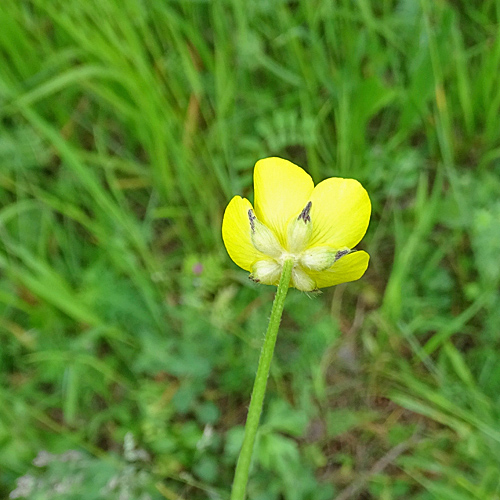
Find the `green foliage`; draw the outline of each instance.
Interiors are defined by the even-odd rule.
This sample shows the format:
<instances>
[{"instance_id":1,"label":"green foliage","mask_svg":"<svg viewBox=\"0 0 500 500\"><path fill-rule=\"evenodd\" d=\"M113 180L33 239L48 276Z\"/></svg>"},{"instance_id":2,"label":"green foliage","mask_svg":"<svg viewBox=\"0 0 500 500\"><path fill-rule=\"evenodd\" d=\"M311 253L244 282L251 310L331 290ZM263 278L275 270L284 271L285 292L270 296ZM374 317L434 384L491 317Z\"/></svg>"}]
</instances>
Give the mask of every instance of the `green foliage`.
<instances>
[{"instance_id":1,"label":"green foliage","mask_svg":"<svg viewBox=\"0 0 500 500\"><path fill-rule=\"evenodd\" d=\"M72 498L76 500L91 499L116 499L125 500L129 499L150 500L161 498L155 490L152 475L143 467L149 458L145 450L136 450L133 438L130 434L125 437L124 460L110 459L105 460L93 458L73 450L57 455L42 450L33 461L33 465L39 469L34 475L27 474L17 479L16 484L16 489L11 492L9 498L27 498L35 500L58 499Z\"/></svg>"},{"instance_id":2,"label":"green foliage","mask_svg":"<svg viewBox=\"0 0 500 500\"><path fill-rule=\"evenodd\" d=\"M224 207L233 194L251 195L251 172L256 159L279 154L306 168L317 181L334 175L358 178L367 187L373 202L373 219L362 245L372 257L364 279L311 297L291 290L276 350L249 487L250 498L262 500L384 499L499 499L500 435L499 274L500 72L499 2L432 2L425 0L279 2L92 0L2 0L0 12L0 497L36 484L30 498L119 498L126 488L130 498L227 499L258 356L272 300L273 288L254 285L227 259L219 233ZM148 459L132 459L126 450L146 450ZM44 450L54 459L42 467L35 464ZM120 451L132 434L139 444ZM73 449L78 460L63 460Z\"/></svg>"}]
</instances>

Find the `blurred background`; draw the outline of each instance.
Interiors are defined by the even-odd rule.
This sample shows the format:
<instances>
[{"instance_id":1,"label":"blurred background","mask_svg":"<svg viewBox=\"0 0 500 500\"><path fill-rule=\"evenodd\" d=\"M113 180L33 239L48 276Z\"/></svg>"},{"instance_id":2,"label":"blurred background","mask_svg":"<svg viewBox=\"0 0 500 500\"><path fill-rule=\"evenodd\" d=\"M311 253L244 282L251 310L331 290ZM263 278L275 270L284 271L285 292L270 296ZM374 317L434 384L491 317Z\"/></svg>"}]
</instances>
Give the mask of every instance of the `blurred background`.
<instances>
[{"instance_id":1,"label":"blurred background","mask_svg":"<svg viewBox=\"0 0 500 500\"><path fill-rule=\"evenodd\" d=\"M371 254L370 268L361 280L312 295L290 291L274 360L249 489L251 500L432 500L500 499L500 302L498 297L500 241L500 1L362 0L256 0L2 0L0 7L0 498L148 500L227 499L274 288L256 285L227 257L220 235L223 210L234 193L252 198L252 171L256 160L276 154L304 167L317 182L331 176L355 177L367 188L373 203L372 221L361 246Z\"/></svg>"}]
</instances>

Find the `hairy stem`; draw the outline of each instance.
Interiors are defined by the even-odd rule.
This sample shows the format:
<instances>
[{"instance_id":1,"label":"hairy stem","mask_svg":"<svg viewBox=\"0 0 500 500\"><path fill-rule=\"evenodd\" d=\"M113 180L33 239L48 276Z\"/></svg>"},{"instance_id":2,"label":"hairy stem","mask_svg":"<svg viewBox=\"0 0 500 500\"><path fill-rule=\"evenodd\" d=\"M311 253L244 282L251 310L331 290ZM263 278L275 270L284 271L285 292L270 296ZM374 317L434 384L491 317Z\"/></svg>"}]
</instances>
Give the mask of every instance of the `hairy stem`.
<instances>
[{"instance_id":1,"label":"hairy stem","mask_svg":"<svg viewBox=\"0 0 500 500\"><path fill-rule=\"evenodd\" d=\"M290 282L293 266L293 261L289 260L284 262L281 277L273 304L271 315L260 357L249 408L243 442L236 468L231 495L231 500L244 500L255 439L262 410L270 368L284 305Z\"/></svg>"}]
</instances>

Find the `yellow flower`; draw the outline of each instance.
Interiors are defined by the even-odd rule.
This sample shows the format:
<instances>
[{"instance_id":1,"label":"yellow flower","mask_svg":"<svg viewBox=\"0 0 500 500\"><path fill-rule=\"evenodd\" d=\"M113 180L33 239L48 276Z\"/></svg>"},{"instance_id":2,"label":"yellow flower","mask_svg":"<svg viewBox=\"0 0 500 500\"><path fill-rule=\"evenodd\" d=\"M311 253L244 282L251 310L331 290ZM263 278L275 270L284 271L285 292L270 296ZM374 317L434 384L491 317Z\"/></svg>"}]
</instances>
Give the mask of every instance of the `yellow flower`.
<instances>
[{"instance_id":1,"label":"yellow flower","mask_svg":"<svg viewBox=\"0 0 500 500\"><path fill-rule=\"evenodd\" d=\"M224 214L222 229L223 240L230 257L238 266L250 272L253 280L264 284L278 285L283 264L287 260L293 260L294 264L290 286L303 291L309 291L359 279L367 269L369 256L366 252L352 250L363 237L368 227L371 211L370 199L365 189L355 179L329 178L314 186L312 179L303 169L286 160L274 157L258 161L254 170L255 210L247 199L236 196L229 203Z\"/></svg>"}]
</instances>

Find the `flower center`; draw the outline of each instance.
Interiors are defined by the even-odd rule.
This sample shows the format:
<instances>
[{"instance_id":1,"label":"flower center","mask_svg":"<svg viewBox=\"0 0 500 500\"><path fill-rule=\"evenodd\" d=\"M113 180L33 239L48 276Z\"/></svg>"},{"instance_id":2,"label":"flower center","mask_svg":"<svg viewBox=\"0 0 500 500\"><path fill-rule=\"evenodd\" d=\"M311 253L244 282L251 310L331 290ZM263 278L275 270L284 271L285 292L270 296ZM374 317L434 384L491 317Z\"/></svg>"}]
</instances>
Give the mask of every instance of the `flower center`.
<instances>
[{"instance_id":1,"label":"flower center","mask_svg":"<svg viewBox=\"0 0 500 500\"><path fill-rule=\"evenodd\" d=\"M252 267L251 279L266 284L277 285L280 279L283 263L288 260L293 260L294 264L292 272L292 285L296 288L303 291L311 291L317 288L313 273L329 270L339 258L349 253L351 249L345 248L340 250L325 246L309 248L313 227L310 214L313 202L309 201L298 216L288 223L286 238L286 248L283 248L275 234L264 224L258 220L252 209L247 210L250 227L252 243L257 250L266 256L264 259L256 261Z\"/></svg>"}]
</instances>

